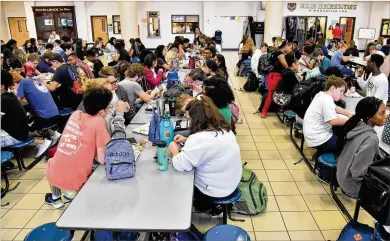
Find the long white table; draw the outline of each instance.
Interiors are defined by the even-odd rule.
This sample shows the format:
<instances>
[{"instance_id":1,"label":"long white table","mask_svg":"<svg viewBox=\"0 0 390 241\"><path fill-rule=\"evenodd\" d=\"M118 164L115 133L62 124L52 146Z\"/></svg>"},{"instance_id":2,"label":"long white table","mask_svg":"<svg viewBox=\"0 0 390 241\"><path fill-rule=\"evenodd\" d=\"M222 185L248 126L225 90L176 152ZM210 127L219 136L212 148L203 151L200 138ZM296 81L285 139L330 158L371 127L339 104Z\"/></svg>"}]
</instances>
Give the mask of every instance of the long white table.
<instances>
[{"instance_id":1,"label":"long white table","mask_svg":"<svg viewBox=\"0 0 390 241\"><path fill-rule=\"evenodd\" d=\"M385 152L390 155L390 145L387 144L383 142L382 138L382 134L384 129L384 126L379 127L377 126L373 128L376 132L379 139L379 147ZM357 103L364 97L357 98L345 97L344 95L343 100L346 101L346 110L353 112L355 112L355 110ZM388 110L387 109L387 113L390 114L390 111Z\"/></svg>"},{"instance_id":2,"label":"long white table","mask_svg":"<svg viewBox=\"0 0 390 241\"><path fill-rule=\"evenodd\" d=\"M150 147L144 149L141 153L136 163L137 170L134 178L120 180L110 181L106 178L104 165L100 165L94 172L69 206L65 211L56 224L60 228L75 230L100 230L123 231L142 231L146 232L163 231L173 232L180 231L186 231L190 229L194 180L194 172L181 172L175 171L170 162L169 167L167 171L159 171L157 163L154 157L156 154L156 147ZM125 133L130 133L138 140L143 139L147 136L132 133L132 127L128 127Z\"/></svg>"},{"instance_id":3,"label":"long white table","mask_svg":"<svg viewBox=\"0 0 390 241\"><path fill-rule=\"evenodd\" d=\"M147 104L144 104L134 117L130 123L133 124L144 124L149 123L152 117L152 113L151 111L149 112L145 111L147 106ZM171 119L174 120L178 120L182 119L182 117L172 116L171 115ZM167 104L165 108L168 108L168 106Z\"/></svg>"},{"instance_id":4,"label":"long white table","mask_svg":"<svg viewBox=\"0 0 390 241\"><path fill-rule=\"evenodd\" d=\"M358 57L351 57L349 60L350 63L361 66L366 67L367 63L367 61L364 61L362 58Z\"/></svg>"}]
</instances>

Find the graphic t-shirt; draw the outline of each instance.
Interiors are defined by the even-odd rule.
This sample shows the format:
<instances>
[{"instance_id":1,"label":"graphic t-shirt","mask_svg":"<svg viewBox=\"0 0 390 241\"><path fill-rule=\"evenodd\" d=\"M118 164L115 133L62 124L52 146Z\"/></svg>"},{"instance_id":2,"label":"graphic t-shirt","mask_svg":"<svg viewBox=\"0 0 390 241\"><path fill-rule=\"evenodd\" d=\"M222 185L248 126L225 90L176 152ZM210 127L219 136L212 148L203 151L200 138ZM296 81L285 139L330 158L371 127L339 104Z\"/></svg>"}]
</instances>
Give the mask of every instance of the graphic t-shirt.
<instances>
[{"instance_id":1,"label":"graphic t-shirt","mask_svg":"<svg viewBox=\"0 0 390 241\"><path fill-rule=\"evenodd\" d=\"M28 102L31 106L36 115L42 118L50 118L59 114L58 109L49 91L45 85L39 80L29 79L25 79L20 82L18 88L17 93L17 97L21 97L26 98Z\"/></svg>"},{"instance_id":2,"label":"graphic t-shirt","mask_svg":"<svg viewBox=\"0 0 390 241\"><path fill-rule=\"evenodd\" d=\"M109 142L110 138L106 128L106 124L104 118L100 116L93 116L78 110L73 113L70 117L63 132L56 152L53 158L49 159L46 170L46 175L49 183L63 190L80 190L92 172L93 162L94 157L97 155L97 149L105 146Z\"/></svg>"}]
</instances>

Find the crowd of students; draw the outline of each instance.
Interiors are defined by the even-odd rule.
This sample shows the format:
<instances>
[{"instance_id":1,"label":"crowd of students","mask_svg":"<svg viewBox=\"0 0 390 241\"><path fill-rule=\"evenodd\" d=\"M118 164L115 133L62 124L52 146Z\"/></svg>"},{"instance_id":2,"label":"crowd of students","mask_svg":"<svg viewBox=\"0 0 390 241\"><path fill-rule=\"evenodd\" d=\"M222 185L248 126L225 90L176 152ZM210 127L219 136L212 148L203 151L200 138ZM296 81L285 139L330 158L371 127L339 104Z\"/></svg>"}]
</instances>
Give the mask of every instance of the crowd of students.
<instances>
[{"instance_id":1,"label":"crowd of students","mask_svg":"<svg viewBox=\"0 0 390 241\"><path fill-rule=\"evenodd\" d=\"M43 154L60 137L55 154L47 163L46 175L53 191L45 196L45 202L57 208L63 207L63 199L72 200L91 174L94 160L104 165L104 151L112 133L125 129L142 105L153 100L161 94L160 84L166 79L167 72L176 71L176 63L197 52L195 67L186 78L185 83L201 94L195 98L188 95L180 96L177 101L179 114L184 114L191 122L190 137L176 136L174 142L170 144L169 149L173 155L173 165L177 171L187 171L197 168L195 180L195 206L201 210L208 210L215 217L222 213L222 208L211 204L213 199L228 196L236 189L241 177L241 168L240 151L233 132L234 126L232 113L230 107L235 98L232 90L227 81L228 75L224 57L221 53L220 42L206 36L197 29L193 43L188 39L178 37L167 46L161 45L153 52L145 48L139 39L130 39L131 47L127 51L122 43L112 38L105 44L99 37L89 49L83 40L63 37L59 41L59 36L53 31L45 47L40 38L37 44L34 38L29 40L22 47L27 56L22 58L16 54L18 43L12 39L3 46L2 71L2 139L1 148L25 141L31 132L59 124L59 110L70 109L74 111L70 116L62 133L50 130L48 138L42 141L36 138L39 149L37 157ZM204 148L210 142L215 143L214 148ZM180 152L177 144L186 142ZM229 152L224 151L222 156L220 150L228 148ZM33 122L33 127L28 125Z\"/></svg>"}]
</instances>

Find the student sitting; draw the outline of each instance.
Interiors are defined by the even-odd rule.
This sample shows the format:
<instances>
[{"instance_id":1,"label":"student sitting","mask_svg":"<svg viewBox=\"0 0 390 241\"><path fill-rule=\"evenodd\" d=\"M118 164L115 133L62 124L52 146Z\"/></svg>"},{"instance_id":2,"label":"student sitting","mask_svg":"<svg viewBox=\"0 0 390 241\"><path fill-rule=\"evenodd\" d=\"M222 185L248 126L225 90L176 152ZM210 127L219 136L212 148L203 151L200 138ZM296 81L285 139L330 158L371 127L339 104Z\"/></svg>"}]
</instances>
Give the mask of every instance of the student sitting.
<instances>
[{"instance_id":1,"label":"student sitting","mask_svg":"<svg viewBox=\"0 0 390 241\"><path fill-rule=\"evenodd\" d=\"M28 118L26 114L25 110L20 102L16 96L11 91L14 87L13 79L10 73L5 70L1 70L1 127L1 148L6 147L14 145L22 142L26 140L29 136L29 131ZM35 139L34 144L37 144L38 150L36 157L41 156L50 146L52 141L48 140L41 140Z\"/></svg>"},{"instance_id":2,"label":"student sitting","mask_svg":"<svg viewBox=\"0 0 390 241\"><path fill-rule=\"evenodd\" d=\"M184 116L184 115L186 112L186 107L191 101L195 99L194 97L183 93L176 99L176 115L179 116Z\"/></svg>"},{"instance_id":3,"label":"student sitting","mask_svg":"<svg viewBox=\"0 0 390 241\"><path fill-rule=\"evenodd\" d=\"M157 59L156 55L153 54L149 54L145 57L144 66L146 72L144 78L145 76L145 79L148 83L148 90L152 90L153 89L157 86L160 85L163 78L163 71L161 68L156 72L155 68L157 67Z\"/></svg>"},{"instance_id":4,"label":"student sitting","mask_svg":"<svg viewBox=\"0 0 390 241\"><path fill-rule=\"evenodd\" d=\"M37 79L27 79L20 81L17 92L17 96L21 102L27 101L31 109L31 113L34 117L33 129L38 130L58 124L59 113L52 96L47 88L41 80ZM58 139L61 135L57 131L53 131L49 129L48 131L51 136L51 139L54 140Z\"/></svg>"},{"instance_id":5,"label":"student sitting","mask_svg":"<svg viewBox=\"0 0 390 241\"><path fill-rule=\"evenodd\" d=\"M37 69L37 66L39 62L39 56L36 54L32 53L27 55L27 62L23 65L22 70L25 76L25 77L30 78L34 76L37 76L41 74Z\"/></svg>"},{"instance_id":6,"label":"student sitting","mask_svg":"<svg viewBox=\"0 0 390 241\"><path fill-rule=\"evenodd\" d=\"M260 76L258 72L258 66L260 57L264 54L267 54L267 50L268 46L266 43L262 43L259 47L260 48L256 49L251 59L251 69L254 74L259 78Z\"/></svg>"},{"instance_id":7,"label":"student sitting","mask_svg":"<svg viewBox=\"0 0 390 241\"><path fill-rule=\"evenodd\" d=\"M325 56L323 52L320 48L316 48L313 52L313 57L317 62L319 67L324 71L326 71L331 64L331 61Z\"/></svg>"},{"instance_id":8,"label":"student sitting","mask_svg":"<svg viewBox=\"0 0 390 241\"><path fill-rule=\"evenodd\" d=\"M68 61L71 66L78 68L83 72L82 75L83 76L85 76L85 78L89 78L90 79L95 78L94 74L91 70L91 69L85 62L80 60L76 53L71 53L68 57Z\"/></svg>"},{"instance_id":9,"label":"student sitting","mask_svg":"<svg viewBox=\"0 0 390 241\"><path fill-rule=\"evenodd\" d=\"M276 89L276 91L280 91L284 93L285 94L291 94L295 85L299 83L299 80L297 76L297 73L299 69L299 62L294 56L291 52L284 57L288 66L288 68L283 70L282 73L282 78L278 85Z\"/></svg>"},{"instance_id":10,"label":"student sitting","mask_svg":"<svg viewBox=\"0 0 390 241\"><path fill-rule=\"evenodd\" d=\"M190 171L195 169L194 207L198 210L204 212L210 210L211 217L219 217L222 213L222 207L214 204L215 199L226 197L233 193L237 187L240 181L242 173L242 167L239 147L234 134L230 129L230 125L226 122L210 98L203 96L198 96L196 100L191 101L186 107L186 116L191 120L190 136L187 138L177 134L168 148L173 157L172 162L175 169L179 171ZM179 152L178 143L185 143L185 146ZM214 148L209 148L211 143Z\"/></svg>"},{"instance_id":11,"label":"student sitting","mask_svg":"<svg viewBox=\"0 0 390 241\"><path fill-rule=\"evenodd\" d=\"M314 60L316 59L312 58L312 54L314 50L312 46L310 45L304 45L303 48L301 58L299 59L300 65L301 70L308 70L313 69L314 66L316 61Z\"/></svg>"},{"instance_id":12,"label":"student sitting","mask_svg":"<svg viewBox=\"0 0 390 241\"><path fill-rule=\"evenodd\" d=\"M363 69L361 68L358 69L357 77L357 81L359 85L362 89L366 91L366 96L372 96L382 100L385 105L388 100L389 84L388 80L385 74L381 72L380 67L384 64L384 59L382 55L376 54L372 54L368 60L367 59L367 64L366 68L368 72L371 72L367 80L364 80L362 76L363 74Z\"/></svg>"},{"instance_id":13,"label":"student sitting","mask_svg":"<svg viewBox=\"0 0 390 241\"><path fill-rule=\"evenodd\" d=\"M130 104L139 104L139 103L152 101L160 92L161 91L157 88L156 88L152 91L150 93L144 92L141 86L137 81L142 78L146 72L144 68L141 64L131 64L129 68L125 71L126 77L124 80L119 83L119 86L123 87L127 94L129 101Z\"/></svg>"},{"instance_id":14,"label":"student sitting","mask_svg":"<svg viewBox=\"0 0 390 241\"><path fill-rule=\"evenodd\" d=\"M77 108L81 101L83 95L75 93L72 89L74 85L74 80L70 74L70 65L66 64L64 59L58 54L53 54L53 58L50 58L50 62L55 69L56 69L53 77L52 81L44 82L44 83L49 91L53 92L54 96L53 97L56 103L58 108L70 108L74 110Z\"/></svg>"},{"instance_id":15,"label":"student sitting","mask_svg":"<svg viewBox=\"0 0 390 241\"><path fill-rule=\"evenodd\" d=\"M91 88L84 93L83 101L85 108L85 112L77 110L70 117L64 130L56 152L53 158L49 159L46 169L46 177L51 186L52 193L47 193L45 197L45 202L55 208L60 208L64 205L61 198L61 193L66 200L72 200L85 183L92 172L93 161L96 155L97 160L100 164L104 164L104 156L106 145L110 140L110 136L106 128L106 123L104 118L108 113L108 108L112 98L112 92L105 88ZM125 131L123 114L126 107L125 103L121 102L115 107L116 116L112 123L112 129ZM123 137L123 133L117 132L112 138Z\"/></svg>"},{"instance_id":16,"label":"student sitting","mask_svg":"<svg viewBox=\"0 0 390 241\"><path fill-rule=\"evenodd\" d=\"M170 66L166 63L165 58L165 56L167 52L167 48L163 45L158 45L154 53L155 54L157 58L158 66L164 67L163 68L167 71L171 70L170 69Z\"/></svg>"},{"instance_id":17,"label":"student sitting","mask_svg":"<svg viewBox=\"0 0 390 241\"><path fill-rule=\"evenodd\" d=\"M216 63L218 67L218 70L222 71L224 75L225 80L228 80L229 76L226 65L225 57L224 56L220 54L216 54L213 59Z\"/></svg>"},{"instance_id":18,"label":"student sitting","mask_svg":"<svg viewBox=\"0 0 390 241\"><path fill-rule=\"evenodd\" d=\"M354 40L351 40L350 43L350 48L347 49L345 53L346 53L346 56L353 55L351 56L359 57L359 50L358 50Z\"/></svg>"},{"instance_id":19,"label":"student sitting","mask_svg":"<svg viewBox=\"0 0 390 241\"><path fill-rule=\"evenodd\" d=\"M102 62L99 59L98 54L91 50L87 50L89 51L86 51L85 55L88 61L92 63L93 64L92 71L96 79L97 78L99 77L99 72L104 66Z\"/></svg>"},{"instance_id":20,"label":"student sitting","mask_svg":"<svg viewBox=\"0 0 390 241\"><path fill-rule=\"evenodd\" d=\"M227 123L231 123L232 114L229 106L235 99L233 92L227 81L222 78L215 76L207 79L203 81L203 93L207 96L212 99L215 104Z\"/></svg>"},{"instance_id":21,"label":"student sitting","mask_svg":"<svg viewBox=\"0 0 390 241\"><path fill-rule=\"evenodd\" d=\"M248 38L242 48L239 50L241 54L241 59L240 57L238 64L237 62L237 66L238 70L240 68L242 63L245 61L249 60L249 62L255 50L255 47L254 42L252 38Z\"/></svg>"},{"instance_id":22,"label":"student sitting","mask_svg":"<svg viewBox=\"0 0 390 241\"><path fill-rule=\"evenodd\" d=\"M348 47L346 44L342 43L339 46L339 48L333 55L331 59L331 66L335 66L339 67L342 72L344 76L351 76L353 73L351 69L350 69L346 66L341 65L342 62L348 62L350 58L349 56L344 56L344 54L346 51Z\"/></svg>"},{"instance_id":23,"label":"student sitting","mask_svg":"<svg viewBox=\"0 0 390 241\"><path fill-rule=\"evenodd\" d=\"M50 65L50 58L54 57L53 56L53 53L50 51L46 51L41 57L39 62L37 66L37 70L42 73L54 73L55 71Z\"/></svg>"},{"instance_id":24,"label":"student sitting","mask_svg":"<svg viewBox=\"0 0 390 241\"><path fill-rule=\"evenodd\" d=\"M325 87L325 92L321 91L314 98L307 110L304 117L303 124L303 132L306 143L310 147L318 149L323 152L331 152L337 149L337 136L333 134L332 127L344 125L348 118L340 117L336 114L340 114L349 117L353 116L353 114L335 105L334 102L341 99L347 87L345 81L339 77L330 76Z\"/></svg>"},{"instance_id":25,"label":"student sitting","mask_svg":"<svg viewBox=\"0 0 390 241\"><path fill-rule=\"evenodd\" d=\"M373 97L367 97L361 100L360 100L356 107L356 114L345 123L343 132L342 141L344 145L342 151L337 160L337 180L343 192L348 196L357 199L363 177L367 171L368 167L373 163L376 155L379 151L379 140L377 134L374 129L375 126L382 126L385 124L387 117L385 104L380 99Z\"/></svg>"},{"instance_id":26,"label":"student sitting","mask_svg":"<svg viewBox=\"0 0 390 241\"><path fill-rule=\"evenodd\" d=\"M206 61L206 66L203 68L205 72L208 76L209 78L215 76L225 79L225 77L224 72L218 69L217 63L213 60L210 60Z\"/></svg>"}]
</instances>

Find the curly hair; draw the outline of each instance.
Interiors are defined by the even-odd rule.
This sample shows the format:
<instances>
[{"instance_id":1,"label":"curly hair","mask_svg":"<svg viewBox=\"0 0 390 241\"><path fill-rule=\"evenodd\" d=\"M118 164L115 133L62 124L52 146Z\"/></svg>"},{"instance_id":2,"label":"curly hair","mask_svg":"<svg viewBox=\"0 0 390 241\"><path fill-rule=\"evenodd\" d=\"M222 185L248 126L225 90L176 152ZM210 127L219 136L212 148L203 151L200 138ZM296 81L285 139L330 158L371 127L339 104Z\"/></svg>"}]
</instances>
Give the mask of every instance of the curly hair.
<instances>
[{"instance_id":1,"label":"curly hair","mask_svg":"<svg viewBox=\"0 0 390 241\"><path fill-rule=\"evenodd\" d=\"M212 99L215 105L219 108L224 108L230 104L230 103L234 102L235 98L232 90L228 83L225 79L215 76L212 77L207 79L203 81L203 85L205 94Z\"/></svg>"},{"instance_id":2,"label":"curly hair","mask_svg":"<svg viewBox=\"0 0 390 241\"><path fill-rule=\"evenodd\" d=\"M145 68L140 64L136 63L132 64L131 64L129 68L128 68L126 73L126 77L133 78L137 76L139 77L143 76L146 72Z\"/></svg>"}]
</instances>

